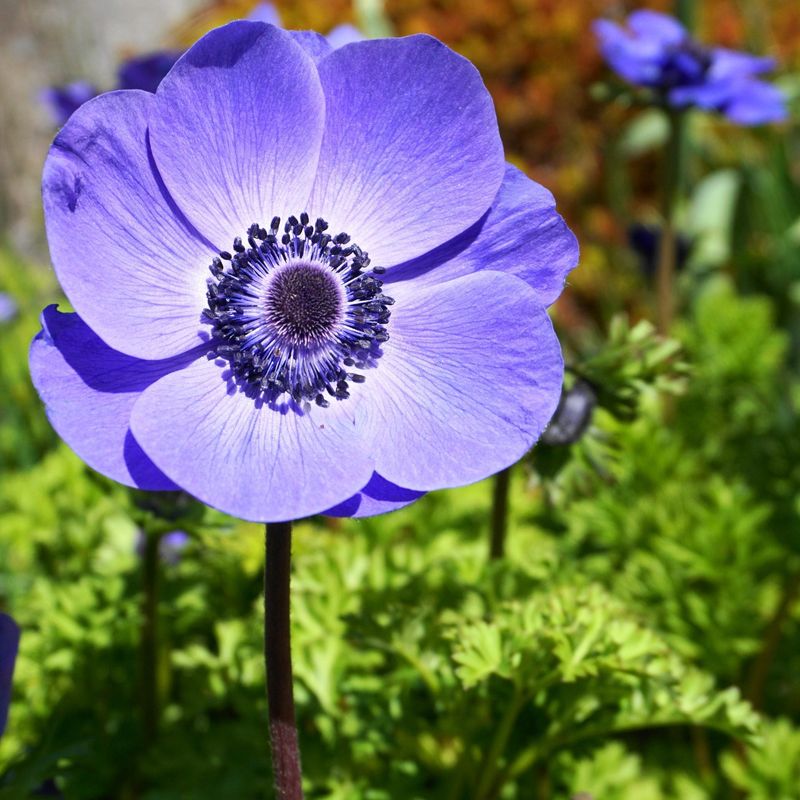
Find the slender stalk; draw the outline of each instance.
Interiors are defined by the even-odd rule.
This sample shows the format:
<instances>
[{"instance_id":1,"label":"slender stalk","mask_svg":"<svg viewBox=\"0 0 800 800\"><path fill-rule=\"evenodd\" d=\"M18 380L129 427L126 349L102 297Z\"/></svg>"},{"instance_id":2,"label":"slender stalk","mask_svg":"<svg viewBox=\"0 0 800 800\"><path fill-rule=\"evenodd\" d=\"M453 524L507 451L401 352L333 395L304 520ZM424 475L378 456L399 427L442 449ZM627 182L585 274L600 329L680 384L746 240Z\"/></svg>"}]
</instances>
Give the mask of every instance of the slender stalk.
<instances>
[{"instance_id":1,"label":"slender stalk","mask_svg":"<svg viewBox=\"0 0 800 800\"><path fill-rule=\"evenodd\" d=\"M695 0L676 0L675 5L675 14L677 17L690 32L693 29L695 20Z\"/></svg>"},{"instance_id":2,"label":"slender stalk","mask_svg":"<svg viewBox=\"0 0 800 800\"><path fill-rule=\"evenodd\" d=\"M264 651L269 712L272 760L277 799L282 800L303 800L300 758L294 708L291 651L290 620L291 522L266 524L265 539L264 603L265 620L264 627Z\"/></svg>"},{"instance_id":3,"label":"slender stalk","mask_svg":"<svg viewBox=\"0 0 800 800\"><path fill-rule=\"evenodd\" d=\"M489 549L489 556L491 560L496 560L504 557L508 515L510 476L510 467L496 474L494 479Z\"/></svg>"},{"instance_id":4,"label":"slender stalk","mask_svg":"<svg viewBox=\"0 0 800 800\"><path fill-rule=\"evenodd\" d=\"M142 726L146 742L152 744L158 733L160 715L158 689L158 637L159 571L159 547L161 535L145 531L142 559L143 596L142 601L142 625L140 641L141 655Z\"/></svg>"},{"instance_id":5,"label":"slender stalk","mask_svg":"<svg viewBox=\"0 0 800 800\"><path fill-rule=\"evenodd\" d=\"M484 800L497 797L502 789L502 780L499 780L500 766L500 761L516 722L527 701L527 695L518 688L515 688L515 693L506 711L495 732L490 748L486 754L481 772L481 776L475 796L476 800Z\"/></svg>"},{"instance_id":6,"label":"slender stalk","mask_svg":"<svg viewBox=\"0 0 800 800\"><path fill-rule=\"evenodd\" d=\"M745 695L757 710L763 706L764 692L770 671L779 647L784 626L791 615L795 604L800 598L800 573L796 573L788 580L775 613L768 626L765 633L762 647L751 668Z\"/></svg>"},{"instance_id":7,"label":"slender stalk","mask_svg":"<svg viewBox=\"0 0 800 800\"><path fill-rule=\"evenodd\" d=\"M391 37L393 33L392 25L386 13L384 0L355 0L354 4L358 28L364 32L368 37L376 38Z\"/></svg>"},{"instance_id":8,"label":"slender stalk","mask_svg":"<svg viewBox=\"0 0 800 800\"><path fill-rule=\"evenodd\" d=\"M686 158L686 113L682 111L670 110L669 115L670 132L664 162L664 191L662 212L663 218L658 259L656 280L657 288L657 326L660 333L664 335L668 334L674 316L675 296L674 282L676 269L677 239L676 221L683 190L683 180Z\"/></svg>"}]
</instances>

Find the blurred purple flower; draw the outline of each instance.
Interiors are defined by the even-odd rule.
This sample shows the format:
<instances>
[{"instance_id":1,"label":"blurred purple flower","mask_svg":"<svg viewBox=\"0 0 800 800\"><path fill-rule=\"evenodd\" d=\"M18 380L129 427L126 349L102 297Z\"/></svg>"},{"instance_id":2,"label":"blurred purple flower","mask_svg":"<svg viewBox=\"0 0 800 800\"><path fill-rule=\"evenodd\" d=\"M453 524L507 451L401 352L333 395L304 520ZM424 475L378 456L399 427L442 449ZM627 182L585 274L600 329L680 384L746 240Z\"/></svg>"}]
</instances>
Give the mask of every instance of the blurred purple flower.
<instances>
[{"instance_id":1,"label":"blurred purple flower","mask_svg":"<svg viewBox=\"0 0 800 800\"><path fill-rule=\"evenodd\" d=\"M269 2L258 3L248 16L247 19L251 21L256 21L281 27L280 15L273 3Z\"/></svg>"},{"instance_id":2,"label":"blurred purple flower","mask_svg":"<svg viewBox=\"0 0 800 800\"><path fill-rule=\"evenodd\" d=\"M0 613L0 737L4 732L6 727L11 697L12 681L14 666L18 650L20 635L19 628L11 617L4 613Z\"/></svg>"},{"instance_id":3,"label":"blurred purple flower","mask_svg":"<svg viewBox=\"0 0 800 800\"><path fill-rule=\"evenodd\" d=\"M117 85L114 89L137 89L154 93L160 82L181 55L180 51L158 51L125 60L119 67ZM102 92L88 83L79 81L62 87L51 87L43 91L41 97L45 105L49 110L54 123L59 127L63 126L72 114L82 105Z\"/></svg>"},{"instance_id":4,"label":"blurred purple flower","mask_svg":"<svg viewBox=\"0 0 800 800\"><path fill-rule=\"evenodd\" d=\"M3 292L0 292L0 323L4 323L9 322L15 318L18 312L18 308L17 304L11 296Z\"/></svg>"},{"instance_id":5,"label":"blurred purple flower","mask_svg":"<svg viewBox=\"0 0 800 800\"><path fill-rule=\"evenodd\" d=\"M118 71L118 89L137 89L155 93L158 86L177 60L182 55L182 51L158 51L151 53L131 58L123 62Z\"/></svg>"},{"instance_id":6,"label":"blurred purple flower","mask_svg":"<svg viewBox=\"0 0 800 800\"><path fill-rule=\"evenodd\" d=\"M181 530L177 530L166 533L159 539L159 556L164 563L170 566L176 566L180 561L184 550L191 540L189 534ZM136 553L140 558L144 556L146 543L146 538L147 534L140 530L137 537L136 546Z\"/></svg>"},{"instance_id":7,"label":"blurred purple flower","mask_svg":"<svg viewBox=\"0 0 800 800\"><path fill-rule=\"evenodd\" d=\"M366 38L358 28L351 24L345 23L333 28L326 36L328 43L333 49L337 49L347 44L362 41ZM262 2L256 6L246 19L253 21L258 21L282 27L279 12L271 2Z\"/></svg>"},{"instance_id":8,"label":"blurred purple flower","mask_svg":"<svg viewBox=\"0 0 800 800\"><path fill-rule=\"evenodd\" d=\"M176 530L170 532L163 536L159 544L159 552L160 556L165 563L169 565L174 566L178 564L186 547L192 538L185 532L180 530Z\"/></svg>"},{"instance_id":9,"label":"blurred purple flower","mask_svg":"<svg viewBox=\"0 0 800 800\"><path fill-rule=\"evenodd\" d=\"M31 373L55 428L90 465L123 483L153 490L183 489L208 504L250 521L286 520L329 510L367 516L406 504L425 491L475 482L515 462L534 444L558 404L563 374L561 351L545 308L557 298L578 256L577 241L556 210L553 195L505 162L494 107L477 69L429 35L366 41L336 50L320 35L241 20L208 33L179 60L155 94L123 91L105 95L77 111L53 143L43 174L45 221L55 271L77 314L47 308L31 351Z\"/></svg>"},{"instance_id":10,"label":"blurred purple flower","mask_svg":"<svg viewBox=\"0 0 800 800\"><path fill-rule=\"evenodd\" d=\"M116 89L137 89L154 93L163 79L184 51L157 51L125 60L118 69ZM49 111L55 125L61 128L78 107L103 92L85 81L78 81L59 87L49 87L41 92L41 100ZM354 25L343 24L332 29L327 38L331 47L336 49L350 43L363 40L364 36ZM274 25L280 27L280 14L272 3L265 2L257 5L246 19ZM312 40L310 34L307 39Z\"/></svg>"},{"instance_id":11,"label":"blurred purple flower","mask_svg":"<svg viewBox=\"0 0 800 800\"><path fill-rule=\"evenodd\" d=\"M692 38L679 21L665 14L641 9L628 16L627 28L605 19L595 21L594 27L604 59L621 76L633 84L655 90L664 102L675 108L695 107L721 113L733 122L744 125L755 125L784 120L787 115L785 95L776 87L755 77L775 68L774 60L723 48L705 46Z\"/></svg>"},{"instance_id":12,"label":"blurred purple flower","mask_svg":"<svg viewBox=\"0 0 800 800\"><path fill-rule=\"evenodd\" d=\"M60 87L48 87L41 92L41 100L50 113L53 123L59 127L63 126L68 118L85 102L99 94L99 89L85 81L77 81Z\"/></svg>"},{"instance_id":13,"label":"blurred purple flower","mask_svg":"<svg viewBox=\"0 0 800 800\"><path fill-rule=\"evenodd\" d=\"M365 38L364 34L356 27L351 24L342 24L333 28L327 35L327 39L332 48L337 49L351 43L363 41Z\"/></svg>"},{"instance_id":14,"label":"blurred purple flower","mask_svg":"<svg viewBox=\"0 0 800 800\"><path fill-rule=\"evenodd\" d=\"M628 241L631 248L638 256L640 269L644 277L651 278L656 274L659 252L661 244L661 229L658 225L635 223L628 228ZM676 238L676 249L675 258L677 271L682 271L690 254L692 242L688 237L679 233Z\"/></svg>"}]
</instances>

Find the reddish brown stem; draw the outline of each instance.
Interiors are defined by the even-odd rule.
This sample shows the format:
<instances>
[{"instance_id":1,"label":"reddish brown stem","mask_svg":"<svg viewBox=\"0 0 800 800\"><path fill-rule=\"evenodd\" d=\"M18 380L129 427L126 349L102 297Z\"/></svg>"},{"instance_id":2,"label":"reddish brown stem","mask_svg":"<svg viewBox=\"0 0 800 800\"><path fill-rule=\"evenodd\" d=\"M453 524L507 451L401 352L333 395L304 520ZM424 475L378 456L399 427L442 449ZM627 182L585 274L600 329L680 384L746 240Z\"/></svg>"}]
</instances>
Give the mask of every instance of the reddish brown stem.
<instances>
[{"instance_id":1,"label":"reddish brown stem","mask_svg":"<svg viewBox=\"0 0 800 800\"><path fill-rule=\"evenodd\" d=\"M293 697L290 622L291 522L267 524L265 544L264 601L265 608L264 649L273 769L277 796L281 800L303 800L302 777Z\"/></svg>"}]
</instances>

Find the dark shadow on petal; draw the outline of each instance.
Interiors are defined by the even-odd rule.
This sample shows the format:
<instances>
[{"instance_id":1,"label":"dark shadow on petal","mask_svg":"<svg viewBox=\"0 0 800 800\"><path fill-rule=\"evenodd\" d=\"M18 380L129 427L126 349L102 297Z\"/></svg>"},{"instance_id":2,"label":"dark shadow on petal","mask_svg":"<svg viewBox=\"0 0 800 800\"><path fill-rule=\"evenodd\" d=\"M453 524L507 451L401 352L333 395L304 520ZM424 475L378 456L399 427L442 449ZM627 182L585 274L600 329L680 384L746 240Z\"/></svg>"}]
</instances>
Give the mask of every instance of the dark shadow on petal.
<instances>
[{"instance_id":1,"label":"dark shadow on petal","mask_svg":"<svg viewBox=\"0 0 800 800\"><path fill-rule=\"evenodd\" d=\"M350 517L356 514L362 502L362 497L361 493L357 493L341 503L325 512L326 515L338 517Z\"/></svg>"},{"instance_id":2,"label":"dark shadow on petal","mask_svg":"<svg viewBox=\"0 0 800 800\"><path fill-rule=\"evenodd\" d=\"M113 393L125 393L142 391L160 377L186 366L202 354L205 345L175 357L159 360L144 360L123 354L111 348L85 324L77 314L59 312L53 304L42 312L43 331L41 337L56 347L67 363L79 376L87 386L98 391Z\"/></svg>"},{"instance_id":3,"label":"dark shadow on petal","mask_svg":"<svg viewBox=\"0 0 800 800\"><path fill-rule=\"evenodd\" d=\"M139 488L152 491L173 491L181 488L173 483L150 459L137 442L129 429L124 442L123 458L133 480Z\"/></svg>"},{"instance_id":4,"label":"dark shadow on petal","mask_svg":"<svg viewBox=\"0 0 800 800\"><path fill-rule=\"evenodd\" d=\"M395 485L377 473L373 473L371 478L362 490L341 503L325 511L325 515L340 517L350 517L358 515L366 501L373 500L389 504L386 508L368 504L363 515L368 516L375 514L387 513L397 508L415 501L424 496L427 492L411 490Z\"/></svg>"},{"instance_id":5,"label":"dark shadow on petal","mask_svg":"<svg viewBox=\"0 0 800 800\"><path fill-rule=\"evenodd\" d=\"M373 473L372 477L362 491L365 495L374 499L392 502L410 502L423 496L426 492L406 489L392 483L377 473Z\"/></svg>"},{"instance_id":6,"label":"dark shadow on petal","mask_svg":"<svg viewBox=\"0 0 800 800\"><path fill-rule=\"evenodd\" d=\"M388 289L393 282L403 281L418 277L427 273L455 258L470 247L480 235L490 215L491 208L477 221L464 231L431 251L387 270L384 279Z\"/></svg>"},{"instance_id":7,"label":"dark shadow on petal","mask_svg":"<svg viewBox=\"0 0 800 800\"><path fill-rule=\"evenodd\" d=\"M244 20L239 20L216 29L201 39L183 55L178 64L190 65L198 69L209 68L232 68L256 43L267 29L263 23Z\"/></svg>"},{"instance_id":8,"label":"dark shadow on petal","mask_svg":"<svg viewBox=\"0 0 800 800\"><path fill-rule=\"evenodd\" d=\"M207 245L214 254L225 246L217 246L209 240L196 229L181 210L168 190L163 180L153 155L150 139L149 129L146 134L146 144L148 163L159 191L172 214L182 227L186 230L187 234Z\"/></svg>"}]
</instances>

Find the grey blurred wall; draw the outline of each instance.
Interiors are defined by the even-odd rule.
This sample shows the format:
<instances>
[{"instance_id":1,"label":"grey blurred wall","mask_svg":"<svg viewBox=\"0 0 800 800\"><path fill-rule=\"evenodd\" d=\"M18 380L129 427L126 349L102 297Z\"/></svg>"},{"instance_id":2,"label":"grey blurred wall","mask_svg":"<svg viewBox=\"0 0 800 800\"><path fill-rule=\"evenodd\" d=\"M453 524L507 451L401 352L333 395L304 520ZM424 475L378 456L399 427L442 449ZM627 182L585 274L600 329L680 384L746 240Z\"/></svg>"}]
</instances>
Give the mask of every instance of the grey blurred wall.
<instances>
[{"instance_id":1,"label":"grey blurred wall","mask_svg":"<svg viewBox=\"0 0 800 800\"><path fill-rule=\"evenodd\" d=\"M41 167L54 131L51 121L37 98L42 87L82 78L107 89L112 87L120 55L152 50L162 46L168 33L204 4L204 0L0 0L0 236L36 260L47 260L46 247L43 239L39 196Z\"/></svg>"}]
</instances>

